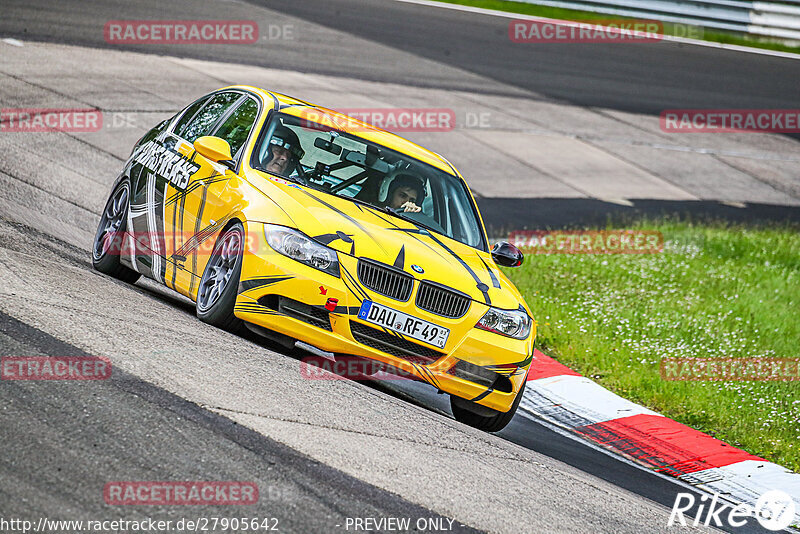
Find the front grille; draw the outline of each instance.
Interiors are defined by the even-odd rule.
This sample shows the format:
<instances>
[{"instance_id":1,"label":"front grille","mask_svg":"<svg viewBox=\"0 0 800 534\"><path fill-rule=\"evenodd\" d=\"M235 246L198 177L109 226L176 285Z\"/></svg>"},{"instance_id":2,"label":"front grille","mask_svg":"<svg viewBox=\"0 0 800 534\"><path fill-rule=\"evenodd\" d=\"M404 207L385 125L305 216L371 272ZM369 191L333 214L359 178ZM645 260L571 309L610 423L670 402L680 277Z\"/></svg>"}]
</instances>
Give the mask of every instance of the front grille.
<instances>
[{"instance_id":1,"label":"front grille","mask_svg":"<svg viewBox=\"0 0 800 534\"><path fill-rule=\"evenodd\" d=\"M444 354L418 344L388 333L351 320L350 324L353 337L356 341L365 345L382 351L410 362L425 365L430 364L441 358Z\"/></svg>"},{"instance_id":2,"label":"front grille","mask_svg":"<svg viewBox=\"0 0 800 534\"><path fill-rule=\"evenodd\" d=\"M447 372L459 378L485 386L501 392L512 392L512 384L509 378L485 368L462 360L458 360L457 364Z\"/></svg>"},{"instance_id":3,"label":"front grille","mask_svg":"<svg viewBox=\"0 0 800 534\"><path fill-rule=\"evenodd\" d=\"M465 315L470 306L471 300L468 296L445 287L431 282L422 282L419 287L416 298L416 304L419 308L444 317L453 318L459 318Z\"/></svg>"},{"instance_id":4,"label":"front grille","mask_svg":"<svg viewBox=\"0 0 800 534\"><path fill-rule=\"evenodd\" d=\"M331 323L328 311L323 309L284 297L275 295L268 295L259 299L259 303L286 315L302 321L325 330L332 331Z\"/></svg>"},{"instance_id":5,"label":"front grille","mask_svg":"<svg viewBox=\"0 0 800 534\"><path fill-rule=\"evenodd\" d=\"M382 265L375 262L359 259L357 269L358 278L364 286L382 295L401 301L407 301L410 297L413 285L413 278L409 275L391 267Z\"/></svg>"}]
</instances>

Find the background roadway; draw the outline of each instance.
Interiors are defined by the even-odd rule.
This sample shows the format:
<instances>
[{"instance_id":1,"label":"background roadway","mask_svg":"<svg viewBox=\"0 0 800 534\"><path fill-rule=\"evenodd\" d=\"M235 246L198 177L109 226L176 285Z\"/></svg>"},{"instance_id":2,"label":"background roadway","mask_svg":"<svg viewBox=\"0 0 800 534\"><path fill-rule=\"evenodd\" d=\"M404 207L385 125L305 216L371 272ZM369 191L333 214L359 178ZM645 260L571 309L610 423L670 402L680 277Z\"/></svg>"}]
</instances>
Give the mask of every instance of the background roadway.
<instances>
[{"instance_id":1,"label":"background roadway","mask_svg":"<svg viewBox=\"0 0 800 534\"><path fill-rule=\"evenodd\" d=\"M679 108L797 108L800 60L670 42L623 44L516 44L507 39L510 19L390 0L294 0L195 2L191 0L89 1L5 0L0 32L3 36L253 65L279 70L373 82L372 92L357 100L347 91L331 96L325 87L291 86L306 99L334 107L448 107L456 111L459 127L448 135L426 132L408 134L409 138L448 156L467 178L479 198L490 232L498 236L510 229L606 222L607 215L680 213L739 221L800 219L800 153L796 137L773 134L677 134L661 132L657 117L661 110ZM255 19L262 35L257 45L110 45L104 41L102 28L109 19ZM469 125L478 116L486 116L488 126ZM281 86L281 77L268 87Z\"/></svg>"}]
</instances>

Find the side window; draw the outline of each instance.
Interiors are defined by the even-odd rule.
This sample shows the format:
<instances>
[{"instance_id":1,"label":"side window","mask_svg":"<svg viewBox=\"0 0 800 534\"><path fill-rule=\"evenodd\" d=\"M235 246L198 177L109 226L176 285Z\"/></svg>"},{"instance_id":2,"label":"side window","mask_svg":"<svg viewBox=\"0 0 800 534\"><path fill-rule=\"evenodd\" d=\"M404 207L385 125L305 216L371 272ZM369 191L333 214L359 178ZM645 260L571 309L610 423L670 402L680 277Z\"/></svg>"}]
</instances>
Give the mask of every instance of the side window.
<instances>
[{"instance_id":1,"label":"side window","mask_svg":"<svg viewBox=\"0 0 800 534\"><path fill-rule=\"evenodd\" d=\"M197 112L209 99L208 97L203 97L188 107L179 120L175 126L173 130L178 136L184 130L188 122L194 117Z\"/></svg>"},{"instance_id":2,"label":"side window","mask_svg":"<svg viewBox=\"0 0 800 534\"><path fill-rule=\"evenodd\" d=\"M219 137L225 140L230 144L231 150L231 154L235 157L237 153L246 141L251 130L258 115L258 104L253 98L247 98L242 104L238 106L218 128L212 135Z\"/></svg>"},{"instance_id":3,"label":"side window","mask_svg":"<svg viewBox=\"0 0 800 534\"><path fill-rule=\"evenodd\" d=\"M195 116L179 129L175 128L175 133L181 137L192 143L200 136L207 135L209 130L231 105L241 97L241 93L228 92L216 94Z\"/></svg>"}]
</instances>

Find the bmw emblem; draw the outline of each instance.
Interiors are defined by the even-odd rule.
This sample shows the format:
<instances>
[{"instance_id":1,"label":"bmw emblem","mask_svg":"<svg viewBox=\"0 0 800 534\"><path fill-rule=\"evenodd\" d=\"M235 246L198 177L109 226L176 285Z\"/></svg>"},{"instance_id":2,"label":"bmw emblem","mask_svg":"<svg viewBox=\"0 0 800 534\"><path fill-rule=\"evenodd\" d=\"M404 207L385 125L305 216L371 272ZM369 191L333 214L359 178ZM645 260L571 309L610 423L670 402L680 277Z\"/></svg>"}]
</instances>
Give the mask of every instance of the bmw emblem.
<instances>
[{"instance_id":1,"label":"bmw emblem","mask_svg":"<svg viewBox=\"0 0 800 534\"><path fill-rule=\"evenodd\" d=\"M411 267L415 272L420 274L424 273L424 269L418 265L412 264Z\"/></svg>"}]
</instances>

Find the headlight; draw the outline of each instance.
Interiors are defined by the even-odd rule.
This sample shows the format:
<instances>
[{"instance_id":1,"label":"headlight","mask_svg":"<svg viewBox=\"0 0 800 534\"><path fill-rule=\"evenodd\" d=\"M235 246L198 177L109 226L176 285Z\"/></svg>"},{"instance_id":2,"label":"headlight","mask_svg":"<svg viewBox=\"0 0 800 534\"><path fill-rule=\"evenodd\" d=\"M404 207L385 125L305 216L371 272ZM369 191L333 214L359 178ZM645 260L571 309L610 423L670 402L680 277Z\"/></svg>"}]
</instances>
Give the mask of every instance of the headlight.
<instances>
[{"instance_id":1,"label":"headlight","mask_svg":"<svg viewBox=\"0 0 800 534\"><path fill-rule=\"evenodd\" d=\"M525 311L521 310L506 310L495 308L490 308L483 317L476 325L476 327L510 337L517 339L523 339L527 338L531 331L532 321Z\"/></svg>"},{"instance_id":2,"label":"headlight","mask_svg":"<svg viewBox=\"0 0 800 534\"><path fill-rule=\"evenodd\" d=\"M329 247L319 244L297 230L277 225L265 224L264 228L265 236L269 245L277 252L288 257L334 276L340 277L340 271L337 252Z\"/></svg>"}]
</instances>

